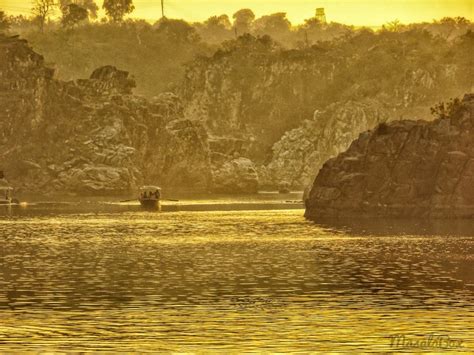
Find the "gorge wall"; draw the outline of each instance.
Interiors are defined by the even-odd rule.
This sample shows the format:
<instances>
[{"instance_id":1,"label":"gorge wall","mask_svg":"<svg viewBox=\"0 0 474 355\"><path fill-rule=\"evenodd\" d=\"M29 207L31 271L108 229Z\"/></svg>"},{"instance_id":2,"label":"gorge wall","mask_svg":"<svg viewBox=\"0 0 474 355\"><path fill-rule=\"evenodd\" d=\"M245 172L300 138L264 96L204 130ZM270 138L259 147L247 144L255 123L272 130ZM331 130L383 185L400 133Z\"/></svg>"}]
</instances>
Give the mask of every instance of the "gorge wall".
<instances>
[{"instance_id":1,"label":"gorge wall","mask_svg":"<svg viewBox=\"0 0 474 355\"><path fill-rule=\"evenodd\" d=\"M253 164L258 175L259 186L273 188L282 184L301 190L310 185L319 169L326 160L345 150L360 133L381 123L410 117L429 119L429 109L436 103L469 91L472 83L464 79L469 70L468 52L473 49L474 37L468 34L453 44L446 44L421 31L401 34L387 33L376 35L362 32L352 38L295 50L283 50L268 37L257 38L247 35L226 43L213 56L198 59L189 64L180 93L185 105L185 116L202 122L207 128L210 138L213 164L219 166L222 147L236 156L246 158Z\"/></svg>"},{"instance_id":2,"label":"gorge wall","mask_svg":"<svg viewBox=\"0 0 474 355\"><path fill-rule=\"evenodd\" d=\"M432 122L420 121L400 121L379 125L376 129L362 133L359 138L352 143L349 149L324 164L315 181L306 202L306 217L315 220L327 217L397 217L474 218L474 94L467 94L461 102L455 101L450 107L449 113L443 113L440 118Z\"/></svg>"},{"instance_id":3,"label":"gorge wall","mask_svg":"<svg viewBox=\"0 0 474 355\"><path fill-rule=\"evenodd\" d=\"M369 129L384 121L390 120L391 115L390 111L375 100L367 99L355 102L351 101L332 104L322 111L316 110L312 119L303 121L301 126L286 133L272 148L273 153L272 160L262 171L262 175L267 176L267 180L286 183L290 186L303 188L310 185L324 162L346 149L358 133Z\"/></svg>"},{"instance_id":4,"label":"gorge wall","mask_svg":"<svg viewBox=\"0 0 474 355\"><path fill-rule=\"evenodd\" d=\"M225 43L213 56L196 58L188 66L182 83L175 93L164 93L152 99L146 99L132 94L135 83L128 73L111 66L104 66L94 71L90 78L66 82L54 79L54 71L46 66L42 57L19 38L0 35L0 139L1 169L5 170L9 179L22 190L42 193L56 191L102 194L130 191L142 184L158 184L164 187L231 193L252 193L260 189L287 186L293 189L303 189L310 185L323 163L346 149L359 134L379 124L409 117L426 118L430 107L437 102L470 90L471 81L466 79L474 40L472 33L447 44L424 33L370 34L362 32L349 38L298 49L284 50L268 37L257 38L247 35Z\"/></svg>"},{"instance_id":5,"label":"gorge wall","mask_svg":"<svg viewBox=\"0 0 474 355\"><path fill-rule=\"evenodd\" d=\"M86 194L122 193L136 189L138 184L159 182L165 186L176 186L200 189L207 189L212 182L207 134L201 123L184 119L181 101L174 94L163 94L150 102L131 93L135 83L128 73L109 66L98 68L89 79L64 82L54 79L54 71L45 66L43 57L33 51L23 39L0 35L0 152L1 170L5 170L8 178L16 188L28 193L68 192Z\"/></svg>"}]
</instances>

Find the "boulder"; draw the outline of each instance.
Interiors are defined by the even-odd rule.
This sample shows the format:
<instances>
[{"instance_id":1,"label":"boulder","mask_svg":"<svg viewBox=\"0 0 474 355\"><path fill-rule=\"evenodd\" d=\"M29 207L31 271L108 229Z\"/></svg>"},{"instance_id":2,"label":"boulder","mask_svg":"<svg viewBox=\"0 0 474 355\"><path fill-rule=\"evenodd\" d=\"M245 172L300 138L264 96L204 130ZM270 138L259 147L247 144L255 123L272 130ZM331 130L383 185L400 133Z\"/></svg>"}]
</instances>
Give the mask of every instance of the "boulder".
<instances>
[{"instance_id":1,"label":"boulder","mask_svg":"<svg viewBox=\"0 0 474 355\"><path fill-rule=\"evenodd\" d=\"M112 167L108 166L93 166L85 164L79 168L73 168L59 174L58 179L65 191L83 194L93 194L97 193L106 194L115 194L133 190L136 186L134 179L134 176L130 176L129 170L125 168Z\"/></svg>"},{"instance_id":2,"label":"boulder","mask_svg":"<svg viewBox=\"0 0 474 355\"><path fill-rule=\"evenodd\" d=\"M250 160L246 158L240 157L241 158L234 159L225 163L218 169L213 172L213 178L214 182L213 187L213 192L224 193L245 193L249 194L258 192L259 180L257 170L254 163Z\"/></svg>"},{"instance_id":3,"label":"boulder","mask_svg":"<svg viewBox=\"0 0 474 355\"><path fill-rule=\"evenodd\" d=\"M136 87L136 83L134 79L129 77L129 73L125 71L120 70L113 66L108 65L95 69L90 77L89 83L93 86L95 85L96 89L100 90L109 94L132 94L132 89Z\"/></svg>"}]
</instances>

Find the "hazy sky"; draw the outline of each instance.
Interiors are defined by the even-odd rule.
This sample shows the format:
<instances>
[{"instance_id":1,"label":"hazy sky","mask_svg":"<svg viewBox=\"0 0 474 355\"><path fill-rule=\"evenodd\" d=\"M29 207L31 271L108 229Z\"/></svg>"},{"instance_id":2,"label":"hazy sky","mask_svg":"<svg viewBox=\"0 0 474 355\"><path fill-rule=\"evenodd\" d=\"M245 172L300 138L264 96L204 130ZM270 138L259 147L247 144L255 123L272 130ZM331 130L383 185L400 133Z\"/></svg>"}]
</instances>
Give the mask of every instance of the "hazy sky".
<instances>
[{"instance_id":1,"label":"hazy sky","mask_svg":"<svg viewBox=\"0 0 474 355\"><path fill-rule=\"evenodd\" d=\"M312 1L306 0L164 0L166 15L172 18L183 18L190 21L197 21L205 19L212 15L227 13L230 17L236 10L247 7L253 9L257 16L278 12L287 12L290 19L294 24L300 23L306 18L312 17L316 7L325 7L328 21L334 21L348 24L376 26L398 18L402 23L429 21L447 16L463 16L473 20L473 8L474 0L316 0ZM136 7L133 16L151 20L159 18L161 14L160 0L133 0ZM31 0L0 0L0 8L10 13L27 13L31 5ZM103 0L96 0L97 4L102 5Z\"/></svg>"}]
</instances>

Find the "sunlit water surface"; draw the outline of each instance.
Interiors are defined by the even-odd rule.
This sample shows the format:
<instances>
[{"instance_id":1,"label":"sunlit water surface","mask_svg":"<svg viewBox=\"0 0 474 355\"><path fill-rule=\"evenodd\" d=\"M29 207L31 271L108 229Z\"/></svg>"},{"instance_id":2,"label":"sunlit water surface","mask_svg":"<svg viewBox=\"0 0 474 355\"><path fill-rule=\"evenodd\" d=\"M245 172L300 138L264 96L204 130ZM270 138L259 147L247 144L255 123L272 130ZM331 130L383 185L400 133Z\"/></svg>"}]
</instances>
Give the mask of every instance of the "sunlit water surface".
<instances>
[{"instance_id":1,"label":"sunlit water surface","mask_svg":"<svg viewBox=\"0 0 474 355\"><path fill-rule=\"evenodd\" d=\"M303 219L303 209L256 210L254 211L185 211L154 213L142 211L135 207L122 210L104 207L92 213L79 209L60 213L60 208L45 208L0 213L0 351L171 351L175 352L310 351L415 351L408 348L393 348L392 337L399 334L413 340L433 335L462 340L462 346L447 350L470 352L474 350L474 226L472 222L415 224L399 221L314 224ZM436 352L441 349L428 348L423 350Z\"/></svg>"}]
</instances>

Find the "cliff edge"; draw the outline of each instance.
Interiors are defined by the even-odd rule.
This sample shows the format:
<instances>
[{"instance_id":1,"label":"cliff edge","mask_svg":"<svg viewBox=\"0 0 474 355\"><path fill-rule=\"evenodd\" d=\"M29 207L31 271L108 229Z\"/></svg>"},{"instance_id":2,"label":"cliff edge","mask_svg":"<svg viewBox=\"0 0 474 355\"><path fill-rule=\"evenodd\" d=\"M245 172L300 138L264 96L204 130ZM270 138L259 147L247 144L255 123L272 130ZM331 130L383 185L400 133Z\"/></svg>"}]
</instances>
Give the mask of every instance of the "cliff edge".
<instances>
[{"instance_id":1,"label":"cliff edge","mask_svg":"<svg viewBox=\"0 0 474 355\"><path fill-rule=\"evenodd\" d=\"M33 51L25 40L0 34L0 170L4 170L13 186L21 192L36 194L62 193L81 194L121 194L135 191L139 185L153 183L168 187L188 188L206 191L212 182L208 136L202 124L184 118L183 107L178 97L171 93L164 93L150 101L133 94L135 80L126 72L111 66L106 66L96 69L89 78L67 82L55 79L53 69L47 67L42 56Z\"/></svg>"},{"instance_id":2,"label":"cliff edge","mask_svg":"<svg viewBox=\"0 0 474 355\"><path fill-rule=\"evenodd\" d=\"M306 202L306 218L313 220L329 217L415 217L438 218L474 218L474 94L466 94L462 101L456 100L449 105L447 110L440 113L440 118L431 122L406 120L380 124L376 129L362 133L351 145L348 150L325 163L316 178Z\"/></svg>"}]
</instances>

